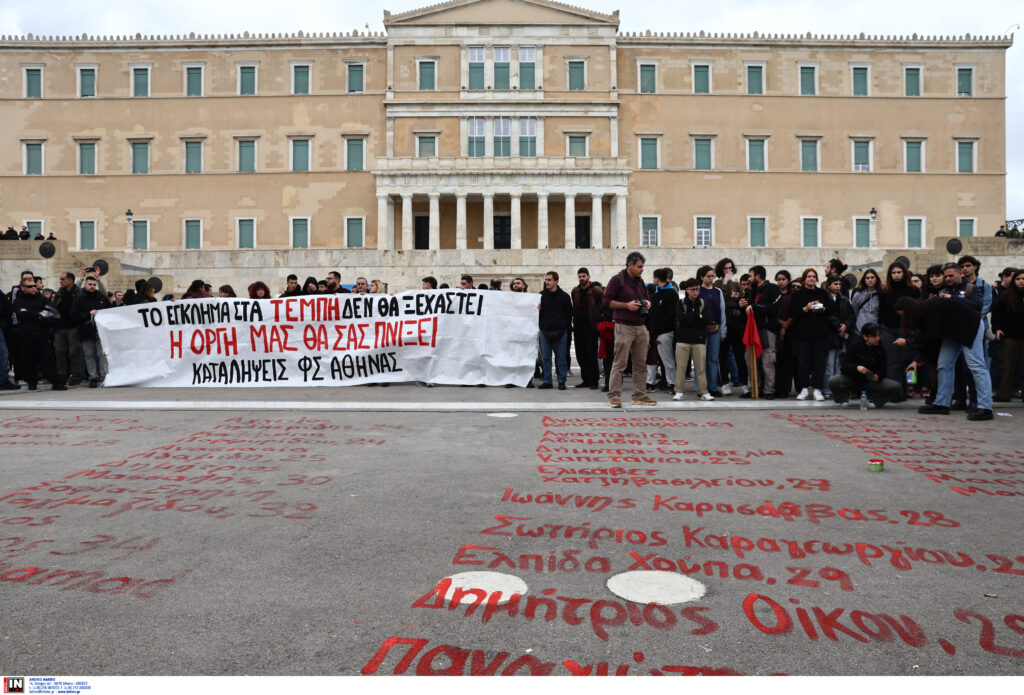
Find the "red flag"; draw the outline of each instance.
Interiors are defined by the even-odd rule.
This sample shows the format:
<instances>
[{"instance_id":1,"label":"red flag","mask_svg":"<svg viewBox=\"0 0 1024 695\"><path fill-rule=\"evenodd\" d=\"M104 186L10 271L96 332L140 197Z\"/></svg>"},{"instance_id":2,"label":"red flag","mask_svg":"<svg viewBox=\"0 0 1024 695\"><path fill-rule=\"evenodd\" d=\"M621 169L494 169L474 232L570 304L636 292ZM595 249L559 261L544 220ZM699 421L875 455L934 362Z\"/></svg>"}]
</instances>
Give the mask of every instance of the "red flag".
<instances>
[{"instance_id":1,"label":"red flag","mask_svg":"<svg viewBox=\"0 0 1024 695\"><path fill-rule=\"evenodd\" d=\"M754 347L755 358L760 357L763 350L755 320L751 312L748 311L746 325L743 338L743 342L746 348Z\"/></svg>"}]
</instances>

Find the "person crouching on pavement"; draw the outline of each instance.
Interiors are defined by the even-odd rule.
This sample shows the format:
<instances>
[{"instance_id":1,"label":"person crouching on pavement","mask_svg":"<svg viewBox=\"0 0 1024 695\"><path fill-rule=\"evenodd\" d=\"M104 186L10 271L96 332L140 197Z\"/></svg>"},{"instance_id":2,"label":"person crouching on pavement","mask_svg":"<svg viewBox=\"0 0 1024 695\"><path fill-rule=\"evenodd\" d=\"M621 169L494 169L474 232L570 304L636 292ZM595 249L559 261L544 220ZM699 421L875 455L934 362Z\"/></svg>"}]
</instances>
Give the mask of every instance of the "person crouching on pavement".
<instances>
[{"instance_id":1,"label":"person crouching on pavement","mask_svg":"<svg viewBox=\"0 0 1024 695\"><path fill-rule=\"evenodd\" d=\"M877 407L883 407L887 402L898 400L902 392L902 383L886 377L887 356L885 348L882 344L881 329L876 323L868 323L862 327L859 338L854 339L840 356L840 373L829 378L828 385L835 403L842 405L849 401L851 392L859 397L859 392L865 391L868 399Z\"/></svg>"}]
</instances>

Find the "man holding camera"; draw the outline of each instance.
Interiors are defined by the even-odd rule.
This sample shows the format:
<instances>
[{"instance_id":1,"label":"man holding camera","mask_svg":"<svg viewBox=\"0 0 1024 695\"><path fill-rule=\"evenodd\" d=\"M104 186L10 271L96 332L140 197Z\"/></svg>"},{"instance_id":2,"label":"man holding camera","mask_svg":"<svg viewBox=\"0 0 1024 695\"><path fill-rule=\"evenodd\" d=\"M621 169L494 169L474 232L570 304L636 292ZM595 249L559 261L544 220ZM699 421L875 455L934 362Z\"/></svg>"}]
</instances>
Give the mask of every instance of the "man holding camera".
<instances>
[{"instance_id":1,"label":"man holding camera","mask_svg":"<svg viewBox=\"0 0 1024 695\"><path fill-rule=\"evenodd\" d=\"M632 402L634 406L653 406L657 402L646 395L646 360L649 344L649 334L645 321L651 306L646 286L641 277L646 258L638 252L632 252L627 256L625 269L610 279L602 299L603 305L613 311L615 353L609 382L608 403L611 408L621 408L622 381L628 358L632 356L633 389Z\"/></svg>"}]
</instances>

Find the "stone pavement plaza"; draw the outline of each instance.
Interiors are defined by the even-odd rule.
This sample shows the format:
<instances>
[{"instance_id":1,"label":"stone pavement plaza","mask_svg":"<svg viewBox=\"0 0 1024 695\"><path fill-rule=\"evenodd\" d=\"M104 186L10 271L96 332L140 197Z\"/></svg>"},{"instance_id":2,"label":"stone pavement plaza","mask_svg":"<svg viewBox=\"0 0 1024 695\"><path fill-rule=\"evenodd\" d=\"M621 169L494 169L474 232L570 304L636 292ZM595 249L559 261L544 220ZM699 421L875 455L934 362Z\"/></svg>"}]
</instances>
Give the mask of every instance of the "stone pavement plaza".
<instances>
[{"instance_id":1,"label":"stone pavement plaza","mask_svg":"<svg viewBox=\"0 0 1024 695\"><path fill-rule=\"evenodd\" d=\"M5 673L119 675L595 674L1024 675L1024 549L1021 545L1024 466L1019 403L998 408L995 421L969 424L962 415L923 417L909 407L868 411L792 401L660 402L656 408L609 410L598 392L395 385L385 388L241 389L113 389L23 392L0 397L0 595L0 669ZM870 459L882 460L884 472L869 471Z\"/></svg>"}]
</instances>

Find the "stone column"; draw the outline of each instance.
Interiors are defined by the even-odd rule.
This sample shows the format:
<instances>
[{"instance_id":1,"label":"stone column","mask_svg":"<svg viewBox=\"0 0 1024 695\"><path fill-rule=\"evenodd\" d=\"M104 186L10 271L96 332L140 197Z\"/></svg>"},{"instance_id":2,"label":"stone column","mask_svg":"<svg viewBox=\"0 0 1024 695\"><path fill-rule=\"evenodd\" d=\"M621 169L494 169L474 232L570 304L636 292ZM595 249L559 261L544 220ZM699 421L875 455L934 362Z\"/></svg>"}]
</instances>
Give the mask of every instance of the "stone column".
<instances>
[{"instance_id":1,"label":"stone column","mask_svg":"<svg viewBox=\"0 0 1024 695\"><path fill-rule=\"evenodd\" d=\"M602 196L600 192L594 192L592 195L591 236L591 248L599 249L603 248L603 230L602 207Z\"/></svg>"},{"instance_id":2,"label":"stone column","mask_svg":"<svg viewBox=\"0 0 1024 695\"><path fill-rule=\"evenodd\" d=\"M511 194L511 249L522 249L521 209L521 194L517 193Z\"/></svg>"},{"instance_id":3,"label":"stone column","mask_svg":"<svg viewBox=\"0 0 1024 695\"><path fill-rule=\"evenodd\" d=\"M493 192L488 192L483 194L483 248L487 250L493 250L494 246L494 223Z\"/></svg>"},{"instance_id":4,"label":"stone column","mask_svg":"<svg viewBox=\"0 0 1024 695\"><path fill-rule=\"evenodd\" d=\"M440 249L440 232L439 203L440 193L429 193L429 248L432 250Z\"/></svg>"},{"instance_id":5,"label":"stone column","mask_svg":"<svg viewBox=\"0 0 1024 695\"><path fill-rule=\"evenodd\" d=\"M568 249L575 248L575 198L573 193L569 192L565 194L565 221L564 226L565 232L564 247Z\"/></svg>"},{"instance_id":6,"label":"stone column","mask_svg":"<svg viewBox=\"0 0 1024 695\"><path fill-rule=\"evenodd\" d=\"M615 244L615 248L627 248L627 230L626 207L626 198L624 194L619 194L615 196L615 217L616 215Z\"/></svg>"},{"instance_id":7,"label":"stone column","mask_svg":"<svg viewBox=\"0 0 1024 695\"><path fill-rule=\"evenodd\" d=\"M548 206L548 193L538 193L537 229L537 249L547 249L549 245Z\"/></svg>"},{"instance_id":8,"label":"stone column","mask_svg":"<svg viewBox=\"0 0 1024 695\"><path fill-rule=\"evenodd\" d=\"M413 225L413 212L412 207L413 201L413 197L411 193L402 194L402 250L407 251L414 249Z\"/></svg>"},{"instance_id":9,"label":"stone column","mask_svg":"<svg viewBox=\"0 0 1024 695\"><path fill-rule=\"evenodd\" d=\"M465 194L459 193L457 197L456 222L456 249L467 249L467 209L466 207L467 199Z\"/></svg>"},{"instance_id":10,"label":"stone column","mask_svg":"<svg viewBox=\"0 0 1024 695\"><path fill-rule=\"evenodd\" d=\"M388 217L388 210L389 196L386 194L378 194L377 197L378 204L377 209L378 224L377 239L377 249L383 251L389 250L391 241L390 236L390 227Z\"/></svg>"}]
</instances>

